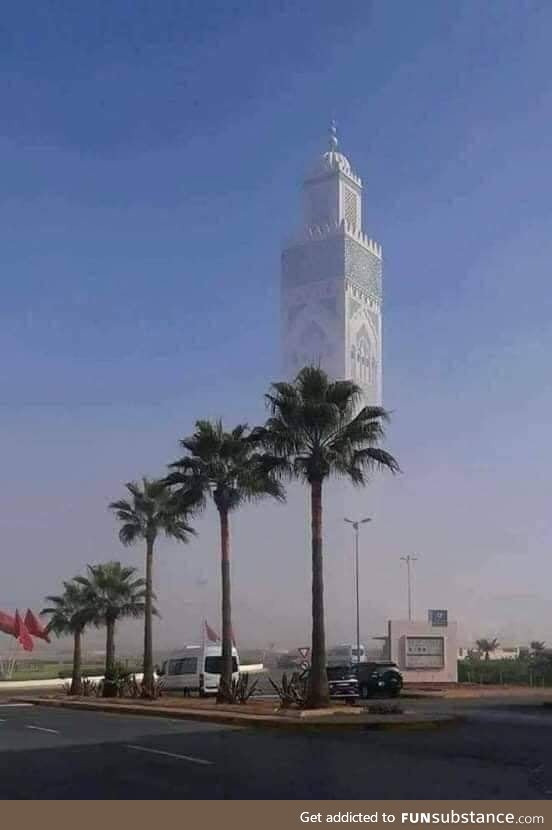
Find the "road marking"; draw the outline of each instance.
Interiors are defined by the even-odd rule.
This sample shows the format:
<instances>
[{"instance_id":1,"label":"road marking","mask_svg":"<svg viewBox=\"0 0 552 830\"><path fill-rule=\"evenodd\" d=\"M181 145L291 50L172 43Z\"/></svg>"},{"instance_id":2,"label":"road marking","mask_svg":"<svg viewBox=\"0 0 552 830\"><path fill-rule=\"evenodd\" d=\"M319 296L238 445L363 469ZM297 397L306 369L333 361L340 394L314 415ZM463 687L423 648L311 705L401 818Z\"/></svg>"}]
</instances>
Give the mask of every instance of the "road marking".
<instances>
[{"instance_id":1,"label":"road marking","mask_svg":"<svg viewBox=\"0 0 552 830\"><path fill-rule=\"evenodd\" d=\"M30 707L34 704L26 703L9 703L7 704L0 704L0 708L21 708Z\"/></svg>"},{"instance_id":2,"label":"road marking","mask_svg":"<svg viewBox=\"0 0 552 830\"><path fill-rule=\"evenodd\" d=\"M165 751L157 750L137 745L127 745L127 748L148 753L169 757L181 760L185 760L194 763L202 765L213 765L214 762L192 756L177 754Z\"/></svg>"},{"instance_id":3,"label":"road marking","mask_svg":"<svg viewBox=\"0 0 552 830\"><path fill-rule=\"evenodd\" d=\"M32 725L26 725L26 727L25 728L44 732L56 734L60 734L58 730L46 728L38 726Z\"/></svg>"}]
</instances>

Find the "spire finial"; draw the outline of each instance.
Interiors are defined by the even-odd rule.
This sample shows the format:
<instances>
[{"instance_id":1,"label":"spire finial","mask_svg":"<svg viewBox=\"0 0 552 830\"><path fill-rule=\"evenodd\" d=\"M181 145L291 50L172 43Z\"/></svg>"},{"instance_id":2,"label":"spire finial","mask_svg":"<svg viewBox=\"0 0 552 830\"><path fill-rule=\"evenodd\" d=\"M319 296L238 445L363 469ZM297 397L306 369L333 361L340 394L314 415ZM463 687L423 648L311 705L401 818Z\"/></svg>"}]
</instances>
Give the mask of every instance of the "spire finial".
<instances>
[{"instance_id":1,"label":"spire finial","mask_svg":"<svg viewBox=\"0 0 552 830\"><path fill-rule=\"evenodd\" d=\"M333 118L330 124L329 137L329 148L331 152L336 152L338 145L337 131L337 127L336 123Z\"/></svg>"}]
</instances>

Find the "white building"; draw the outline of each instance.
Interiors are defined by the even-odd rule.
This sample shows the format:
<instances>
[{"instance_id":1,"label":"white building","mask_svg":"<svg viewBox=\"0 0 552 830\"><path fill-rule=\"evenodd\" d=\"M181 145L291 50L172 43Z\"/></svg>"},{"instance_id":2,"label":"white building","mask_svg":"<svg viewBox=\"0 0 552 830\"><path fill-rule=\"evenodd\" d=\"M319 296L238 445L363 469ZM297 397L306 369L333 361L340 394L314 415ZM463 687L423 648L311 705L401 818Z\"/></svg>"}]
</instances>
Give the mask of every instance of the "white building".
<instances>
[{"instance_id":1,"label":"white building","mask_svg":"<svg viewBox=\"0 0 552 830\"><path fill-rule=\"evenodd\" d=\"M335 128L332 124L328 150L319 158L312 172L304 182L304 215L301 230L283 251L281 289L283 371L287 377L292 377L306 364L319 365L334 377L352 379L363 389L363 404L382 405L382 250L380 245L367 237L362 227L362 181L352 170L349 160L339 151Z\"/></svg>"},{"instance_id":2,"label":"white building","mask_svg":"<svg viewBox=\"0 0 552 830\"><path fill-rule=\"evenodd\" d=\"M457 683L457 624L447 620L446 625L419 621L393 621L388 623L387 650L388 658L397 663L402 672L405 682L420 684L427 683Z\"/></svg>"}]
</instances>

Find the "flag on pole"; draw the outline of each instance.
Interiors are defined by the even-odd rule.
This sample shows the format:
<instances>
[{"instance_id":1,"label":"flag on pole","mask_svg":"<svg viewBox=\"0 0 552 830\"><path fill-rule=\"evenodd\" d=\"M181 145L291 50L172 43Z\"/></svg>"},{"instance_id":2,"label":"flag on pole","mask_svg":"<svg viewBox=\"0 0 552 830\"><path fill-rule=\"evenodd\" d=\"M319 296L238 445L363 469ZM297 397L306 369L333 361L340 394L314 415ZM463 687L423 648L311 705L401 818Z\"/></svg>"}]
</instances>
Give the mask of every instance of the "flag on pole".
<instances>
[{"instance_id":1,"label":"flag on pole","mask_svg":"<svg viewBox=\"0 0 552 830\"><path fill-rule=\"evenodd\" d=\"M21 618L18 610L16 610L15 617L15 636L25 651L32 651L34 647L34 644L31 636L25 624Z\"/></svg>"},{"instance_id":2,"label":"flag on pole","mask_svg":"<svg viewBox=\"0 0 552 830\"><path fill-rule=\"evenodd\" d=\"M50 643L50 639L47 631L30 609L28 609L24 619L24 623L29 633L36 638L43 639L45 642Z\"/></svg>"},{"instance_id":3,"label":"flag on pole","mask_svg":"<svg viewBox=\"0 0 552 830\"><path fill-rule=\"evenodd\" d=\"M214 642L216 643L221 642L221 639L218 635L208 624L205 619L205 630L207 638L210 642ZM231 626L231 637L232 643L235 649L236 645L233 630Z\"/></svg>"},{"instance_id":4,"label":"flag on pole","mask_svg":"<svg viewBox=\"0 0 552 830\"><path fill-rule=\"evenodd\" d=\"M218 642L221 640L220 639L216 633L208 624L206 620L205 621L205 631L207 638L210 642Z\"/></svg>"},{"instance_id":5,"label":"flag on pole","mask_svg":"<svg viewBox=\"0 0 552 830\"><path fill-rule=\"evenodd\" d=\"M10 635L15 636L15 620L12 615L2 611L0 611L0 631Z\"/></svg>"}]
</instances>

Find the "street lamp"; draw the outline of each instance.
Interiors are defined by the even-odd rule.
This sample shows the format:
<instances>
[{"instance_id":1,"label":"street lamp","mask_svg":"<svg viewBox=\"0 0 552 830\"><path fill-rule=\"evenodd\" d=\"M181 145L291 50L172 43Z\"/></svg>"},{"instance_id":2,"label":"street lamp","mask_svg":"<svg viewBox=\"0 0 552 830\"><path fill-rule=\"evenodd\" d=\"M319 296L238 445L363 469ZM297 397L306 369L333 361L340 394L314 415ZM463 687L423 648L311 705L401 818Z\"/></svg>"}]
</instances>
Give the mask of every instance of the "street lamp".
<instances>
[{"instance_id":1,"label":"street lamp","mask_svg":"<svg viewBox=\"0 0 552 830\"><path fill-rule=\"evenodd\" d=\"M410 622L412 619L412 602L411 567L411 563L415 562L419 558L414 555L408 554L408 555L400 557L401 561L405 561L407 564L408 597L408 618Z\"/></svg>"},{"instance_id":2,"label":"street lamp","mask_svg":"<svg viewBox=\"0 0 552 830\"><path fill-rule=\"evenodd\" d=\"M352 526L355 533L355 545L354 549L355 563L356 604L356 636L357 650L356 654L357 658L357 663L360 663L360 621L359 598L359 531L360 525L370 522L371 518L367 517L360 520L355 521L345 518L344 521Z\"/></svg>"}]
</instances>

